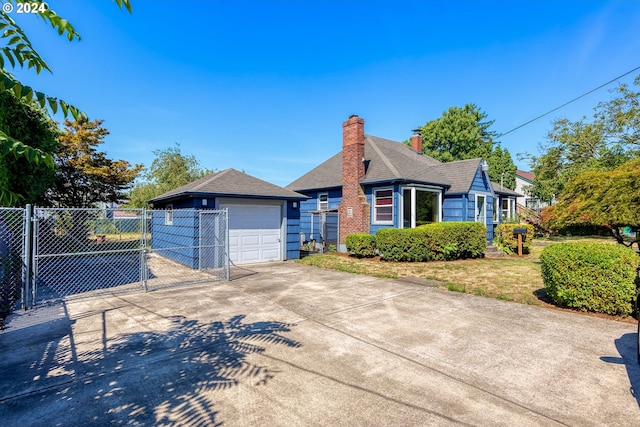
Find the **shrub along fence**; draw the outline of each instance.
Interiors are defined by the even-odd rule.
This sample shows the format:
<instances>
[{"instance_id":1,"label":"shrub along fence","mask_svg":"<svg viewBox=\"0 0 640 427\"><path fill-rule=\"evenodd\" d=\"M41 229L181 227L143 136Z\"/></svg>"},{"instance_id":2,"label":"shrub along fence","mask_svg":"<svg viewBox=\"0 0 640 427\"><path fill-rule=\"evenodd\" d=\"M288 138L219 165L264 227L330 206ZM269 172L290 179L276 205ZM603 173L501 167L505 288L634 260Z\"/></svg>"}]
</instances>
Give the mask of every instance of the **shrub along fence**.
<instances>
[{"instance_id":1,"label":"shrub along fence","mask_svg":"<svg viewBox=\"0 0 640 427\"><path fill-rule=\"evenodd\" d=\"M542 251L541 258L541 271L546 291L556 304L584 311L597 312L615 315L627 315L632 313L632 307L636 292L635 278L639 260L634 250L625 246L595 243L562 243L549 246Z\"/></svg>"}]
</instances>

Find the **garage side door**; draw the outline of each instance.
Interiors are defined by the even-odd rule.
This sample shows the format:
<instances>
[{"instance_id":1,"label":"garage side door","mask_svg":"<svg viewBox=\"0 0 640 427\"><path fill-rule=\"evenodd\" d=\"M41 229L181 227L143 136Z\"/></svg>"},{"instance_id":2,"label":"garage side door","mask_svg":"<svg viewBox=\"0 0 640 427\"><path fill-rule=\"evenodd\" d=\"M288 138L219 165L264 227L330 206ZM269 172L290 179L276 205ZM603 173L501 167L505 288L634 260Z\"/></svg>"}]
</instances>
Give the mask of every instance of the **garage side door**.
<instances>
[{"instance_id":1,"label":"garage side door","mask_svg":"<svg viewBox=\"0 0 640 427\"><path fill-rule=\"evenodd\" d=\"M272 205L222 205L229 210L229 251L231 261L236 264L245 264L282 260L281 239L281 207Z\"/></svg>"}]
</instances>

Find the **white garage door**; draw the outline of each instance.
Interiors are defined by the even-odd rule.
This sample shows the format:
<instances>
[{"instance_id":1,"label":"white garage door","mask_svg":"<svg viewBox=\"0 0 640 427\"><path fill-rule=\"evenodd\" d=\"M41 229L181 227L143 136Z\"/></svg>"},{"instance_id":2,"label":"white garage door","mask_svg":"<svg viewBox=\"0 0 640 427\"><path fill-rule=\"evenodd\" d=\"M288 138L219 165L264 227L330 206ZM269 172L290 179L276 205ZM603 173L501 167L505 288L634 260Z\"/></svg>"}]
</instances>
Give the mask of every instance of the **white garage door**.
<instances>
[{"instance_id":1,"label":"white garage door","mask_svg":"<svg viewBox=\"0 0 640 427\"><path fill-rule=\"evenodd\" d=\"M220 205L229 210L229 249L231 261L236 264L247 264L282 260L281 241L281 207L272 205Z\"/></svg>"}]
</instances>

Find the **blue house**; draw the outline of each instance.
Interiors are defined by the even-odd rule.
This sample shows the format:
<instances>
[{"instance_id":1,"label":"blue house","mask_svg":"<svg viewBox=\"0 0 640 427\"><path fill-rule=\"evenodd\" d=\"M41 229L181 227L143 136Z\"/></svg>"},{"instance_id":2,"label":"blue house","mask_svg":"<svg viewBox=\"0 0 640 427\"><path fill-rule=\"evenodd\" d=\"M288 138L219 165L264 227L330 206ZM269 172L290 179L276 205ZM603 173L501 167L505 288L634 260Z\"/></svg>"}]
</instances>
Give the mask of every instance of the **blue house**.
<instances>
[{"instance_id":1,"label":"blue house","mask_svg":"<svg viewBox=\"0 0 640 427\"><path fill-rule=\"evenodd\" d=\"M344 240L347 234L362 232L374 234L381 228L412 228L427 223L445 221L476 221L487 225L487 242L493 241L494 227L503 220L515 217L517 193L490 181L488 174L488 165L480 158L443 163L422 153L422 140L420 135L412 135L410 145L364 134L364 119L352 115L343 125L343 138L342 151L288 185L287 189L309 196L300 205L300 230L305 241L323 243L328 237L326 227L328 217L340 224L334 228L339 231L339 249L345 251Z\"/></svg>"},{"instance_id":2,"label":"blue house","mask_svg":"<svg viewBox=\"0 0 640 427\"><path fill-rule=\"evenodd\" d=\"M218 230L224 230L225 226L218 225L214 215L205 216L207 231L203 233L199 227L203 222L202 211L227 209L228 213L228 225L229 259L235 264L247 264L300 258L300 204L306 196L270 183L234 169L227 169L207 176L158 196L149 201L154 207L151 223L152 248L163 250L164 255L195 269L202 260L197 258L198 241L210 241L209 245L213 245L217 238Z\"/></svg>"}]
</instances>

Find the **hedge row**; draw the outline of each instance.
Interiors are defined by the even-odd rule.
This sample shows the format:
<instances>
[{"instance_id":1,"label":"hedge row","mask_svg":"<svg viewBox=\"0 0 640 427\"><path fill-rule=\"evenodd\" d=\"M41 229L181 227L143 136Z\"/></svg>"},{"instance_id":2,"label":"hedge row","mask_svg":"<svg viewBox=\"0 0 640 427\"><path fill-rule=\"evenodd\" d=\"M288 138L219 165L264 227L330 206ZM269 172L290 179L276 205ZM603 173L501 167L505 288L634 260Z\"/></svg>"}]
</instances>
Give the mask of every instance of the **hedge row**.
<instances>
[{"instance_id":1,"label":"hedge row","mask_svg":"<svg viewBox=\"0 0 640 427\"><path fill-rule=\"evenodd\" d=\"M495 228L494 243L506 250L507 252L516 253L518 246L518 240L516 235L514 235L514 228L526 228L527 232L526 236L523 236L523 253L527 254L530 253L530 248L534 238L534 226L530 224L504 223Z\"/></svg>"},{"instance_id":2,"label":"hedge row","mask_svg":"<svg viewBox=\"0 0 640 427\"><path fill-rule=\"evenodd\" d=\"M353 234L347 235L345 239L345 244L349 253L357 257L372 257L376 255L376 241L375 236L367 233L357 233Z\"/></svg>"},{"instance_id":3,"label":"hedge row","mask_svg":"<svg viewBox=\"0 0 640 427\"><path fill-rule=\"evenodd\" d=\"M540 257L542 276L547 293L556 304L584 311L597 312L615 315L626 315L632 313L632 307L636 292L635 277L639 259L632 249L619 245L592 243L562 243L551 245L544 249Z\"/></svg>"},{"instance_id":4,"label":"hedge row","mask_svg":"<svg viewBox=\"0 0 640 427\"><path fill-rule=\"evenodd\" d=\"M483 224L471 222L441 222L421 226L414 229L397 229L391 228L381 229L377 232L375 237L368 234L356 234L347 236L345 242L348 252L358 257L373 256L376 251L387 261L402 261L421 262L435 260L449 260L479 257L484 253L486 246L486 229Z\"/></svg>"},{"instance_id":5,"label":"hedge row","mask_svg":"<svg viewBox=\"0 0 640 427\"><path fill-rule=\"evenodd\" d=\"M436 260L450 260L479 257L483 254L486 248L486 228L483 224L472 222L441 222L421 226L414 229L382 229L378 231L376 237L379 253L385 260L394 261L412 261L416 262Z\"/></svg>"}]
</instances>

